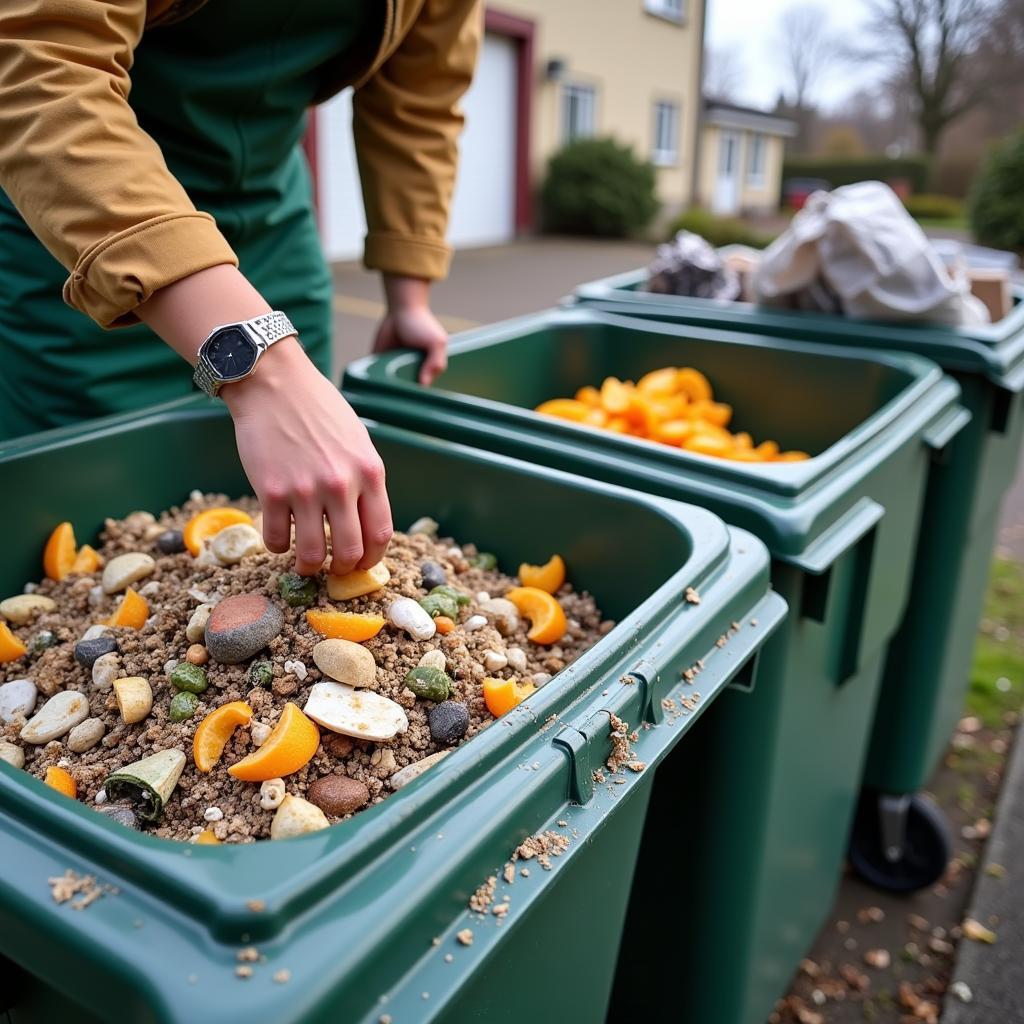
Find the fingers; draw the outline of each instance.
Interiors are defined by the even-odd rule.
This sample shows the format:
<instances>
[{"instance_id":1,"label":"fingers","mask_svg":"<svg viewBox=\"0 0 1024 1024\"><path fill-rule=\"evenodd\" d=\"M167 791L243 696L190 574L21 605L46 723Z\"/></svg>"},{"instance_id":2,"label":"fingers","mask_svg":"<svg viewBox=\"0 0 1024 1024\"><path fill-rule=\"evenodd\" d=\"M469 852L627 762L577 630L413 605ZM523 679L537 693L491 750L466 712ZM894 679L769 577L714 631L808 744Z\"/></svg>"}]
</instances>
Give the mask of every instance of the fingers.
<instances>
[{"instance_id":1,"label":"fingers","mask_svg":"<svg viewBox=\"0 0 1024 1024\"><path fill-rule=\"evenodd\" d=\"M343 575L353 570L363 557L364 550L356 502L336 497L328 503L327 513L331 531L331 557L330 572L337 575Z\"/></svg>"},{"instance_id":2,"label":"fingers","mask_svg":"<svg viewBox=\"0 0 1024 1024\"><path fill-rule=\"evenodd\" d=\"M378 563L383 557L393 532L393 526L390 505L386 490L383 464L378 460L364 475L364 486L358 502L358 518L361 525L363 556L358 563L358 568L367 569Z\"/></svg>"},{"instance_id":3,"label":"fingers","mask_svg":"<svg viewBox=\"0 0 1024 1024\"><path fill-rule=\"evenodd\" d=\"M292 512L295 522L295 544L296 572L302 575L313 575L321 570L327 553L324 526L323 505L318 494L310 494L309 496L303 495L297 500L293 500Z\"/></svg>"},{"instance_id":4,"label":"fingers","mask_svg":"<svg viewBox=\"0 0 1024 1024\"><path fill-rule=\"evenodd\" d=\"M291 545L291 517L289 507L286 500L282 497L265 495L261 501L263 524L263 535L265 544L268 550L277 554L282 554L288 551Z\"/></svg>"},{"instance_id":5,"label":"fingers","mask_svg":"<svg viewBox=\"0 0 1024 1024\"><path fill-rule=\"evenodd\" d=\"M419 382L425 386L429 386L447 368L447 337L432 342L427 349L425 358L421 367L419 375Z\"/></svg>"}]
</instances>

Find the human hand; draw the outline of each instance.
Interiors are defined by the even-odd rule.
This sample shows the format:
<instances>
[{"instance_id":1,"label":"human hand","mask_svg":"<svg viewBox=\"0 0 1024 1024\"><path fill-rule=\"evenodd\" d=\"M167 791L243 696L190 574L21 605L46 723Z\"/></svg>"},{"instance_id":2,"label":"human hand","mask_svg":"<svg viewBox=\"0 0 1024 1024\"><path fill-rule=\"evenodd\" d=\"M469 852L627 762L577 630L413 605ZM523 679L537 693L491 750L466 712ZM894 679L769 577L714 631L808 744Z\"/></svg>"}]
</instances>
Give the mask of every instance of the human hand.
<instances>
[{"instance_id":1,"label":"human hand","mask_svg":"<svg viewBox=\"0 0 1024 1024\"><path fill-rule=\"evenodd\" d=\"M447 333L430 309L428 281L385 274L384 285L388 303L388 311L378 329L373 346L373 352L382 352L398 348L410 348L422 350L425 354L419 375L419 382L427 387L447 368Z\"/></svg>"},{"instance_id":2,"label":"human hand","mask_svg":"<svg viewBox=\"0 0 1024 1024\"><path fill-rule=\"evenodd\" d=\"M381 560L392 534L391 511L385 487L385 469L362 423L337 389L315 368L294 338L279 342L266 352L252 377L220 389L234 420L237 446L242 465L263 509L263 537L269 550L284 554L291 545L291 520L295 525L296 571L306 576L319 572L326 556L324 515L330 525L332 573L343 574L355 568L367 569Z\"/></svg>"}]
</instances>

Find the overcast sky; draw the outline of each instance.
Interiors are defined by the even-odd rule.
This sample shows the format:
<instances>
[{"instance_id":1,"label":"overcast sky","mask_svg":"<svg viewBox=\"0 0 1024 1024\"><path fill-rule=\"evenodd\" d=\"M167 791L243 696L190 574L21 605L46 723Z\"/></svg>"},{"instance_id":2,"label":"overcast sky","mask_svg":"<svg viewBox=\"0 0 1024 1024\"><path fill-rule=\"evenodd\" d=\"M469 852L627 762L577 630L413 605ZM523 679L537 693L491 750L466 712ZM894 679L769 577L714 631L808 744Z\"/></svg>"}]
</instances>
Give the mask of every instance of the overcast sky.
<instances>
[{"instance_id":1,"label":"overcast sky","mask_svg":"<svg viewBox=\"0 0 1024 1024\"><path fill-rule=\"evenodd\" d=\"M785 82L785 74L776 43L779 20L783 12L798 0L708 0L707 44L711 48L737 51L741 55L743 72L742 86L737 95L738 101L761 107L771 107ZM858 87L869 70L838 65L823 79L816 98L821 105L832 106ZM827 3L821 0L817 5L828 11L831 28L839 34L848 38L865 21L865 5L863 0L847 0L843 3Z\"/></svg>"}]
</instances>

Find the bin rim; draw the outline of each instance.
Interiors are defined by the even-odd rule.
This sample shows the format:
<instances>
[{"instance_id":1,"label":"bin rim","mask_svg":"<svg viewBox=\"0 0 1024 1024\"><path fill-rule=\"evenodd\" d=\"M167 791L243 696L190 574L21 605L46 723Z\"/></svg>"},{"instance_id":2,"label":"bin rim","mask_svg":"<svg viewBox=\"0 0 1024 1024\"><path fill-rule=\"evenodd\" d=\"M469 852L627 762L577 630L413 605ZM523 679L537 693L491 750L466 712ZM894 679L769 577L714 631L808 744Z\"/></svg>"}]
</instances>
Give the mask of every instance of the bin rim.
<instances>
[{"instance_id":1,"label":"bin rim","mask_svg":"<svg viewBox=\"0 0 1024 1024\"><path fill-rule=\"evenodd\" d=\"M475 773L491 770L538 732L539 724L578 705L606 680L618 678L634 662L645 638L657 635L687 604L681 599L689 586L705 594L704 607L726 606L726 593L742 579L752 606L756 601L747 591L758 586L757 601L768 591L768 553L759 540L725 525L717 516L698 506L580 477L558 470L365 419L372 436L504 465L543 479L621 499L665 519L688 538L691 554L605 636L560 673L560 685L541 688L527 701L450 754L439 767L346 822L319 833L287 841L295 860L286 879L275 865L281 845L270 841L219 846L196 846L131 831L56 792L22 770L0 762L0 811L11 827L0 826L0 847L18 831L31 830L37 841L100 865L105 878L130 880L148 899L160 901L219 935L247 933L254 938L277 935L294 916L316 905L325 889L362 870L387 851L401 845L403 836L437 813L450 799L471 789ZM195 395L133 413L43 432L21 440L0 453L0 466L60 446L116 437L119 432L165 423L174 418L203 419L228 416L223 405ZM249 906L256 879L267 910Z\"/></svg>"},{"instance_id":2,"label":"bin rim","mask_svg":"<svg viewBox=\"0 0 1024 1024\"><path fill-rule=\"evenodd\" d=\"M855 320L828 313L763 307L751 302L683 297L649 293L639 289L650 277L645 267L581 284L564 301L565 306L582 305L625 315L633 314L687 324L720 324L725 316L734 323L757 317L753 330L799 341L827 340L837 335L857 334L854 345L873 349L904 349L933 360L944 369L984 376L993 384L1014 393L1024 390L1024 285L1011 284L1012 307L1007 316L995 323L965 326L905 323L871 319Z\"/></svg>"}]
</instances>

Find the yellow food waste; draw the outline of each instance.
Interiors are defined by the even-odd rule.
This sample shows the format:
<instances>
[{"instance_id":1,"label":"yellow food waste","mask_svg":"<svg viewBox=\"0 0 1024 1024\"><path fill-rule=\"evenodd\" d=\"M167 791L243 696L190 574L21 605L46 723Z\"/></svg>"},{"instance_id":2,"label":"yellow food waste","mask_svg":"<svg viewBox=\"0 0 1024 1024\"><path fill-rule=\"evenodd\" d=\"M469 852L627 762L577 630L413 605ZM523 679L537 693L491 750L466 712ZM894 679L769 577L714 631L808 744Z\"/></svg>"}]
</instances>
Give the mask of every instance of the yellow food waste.
<instances>
[{"instance_id":1,"label":"yellow food waste","mask_svg":"<svg viewBox=\"0 0 1024 1024\"><path fill-rule=\"evenodd\" d=\"M781 451L776 441L768 440L755 444L747 432L732 433L728 428L733 416L732 406L714 400L712 388L706 376L692 367L666 367L648 372L636 382L607 376L599 388L589 385L580 388L572 398L554 398L540 404L534 411L559 419L652 441L695 453L739 462L764 463L804 461L811 456L801 451Z\"/></svg>"}]
</instances>

